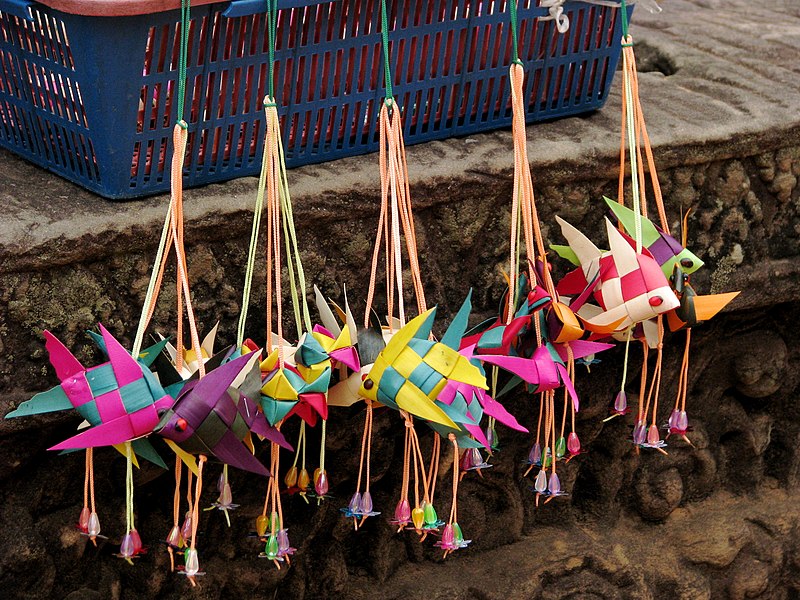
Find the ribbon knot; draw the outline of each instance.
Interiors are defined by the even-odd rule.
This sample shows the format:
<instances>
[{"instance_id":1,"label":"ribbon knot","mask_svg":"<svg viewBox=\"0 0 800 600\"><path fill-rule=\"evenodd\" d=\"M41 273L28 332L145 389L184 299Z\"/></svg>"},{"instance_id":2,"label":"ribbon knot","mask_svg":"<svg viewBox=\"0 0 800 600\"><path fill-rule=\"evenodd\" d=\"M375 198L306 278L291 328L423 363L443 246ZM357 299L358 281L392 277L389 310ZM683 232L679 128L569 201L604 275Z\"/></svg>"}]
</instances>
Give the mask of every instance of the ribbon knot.
<instances>
[{"instance_id":1,"label":"ribbon knot","mask_svg":"<svg viewBox=\"0 0 800 600\"><path fill-rule=\"evenodd\" d=\"M540 5L545 8L548 8L549 15L540 18L541 21L554 20L557 28L558 32L562 34L568 31L570 23L568 16L564 14L563 4L565 0L541 0Z\"/></svg>"}]
</instances>

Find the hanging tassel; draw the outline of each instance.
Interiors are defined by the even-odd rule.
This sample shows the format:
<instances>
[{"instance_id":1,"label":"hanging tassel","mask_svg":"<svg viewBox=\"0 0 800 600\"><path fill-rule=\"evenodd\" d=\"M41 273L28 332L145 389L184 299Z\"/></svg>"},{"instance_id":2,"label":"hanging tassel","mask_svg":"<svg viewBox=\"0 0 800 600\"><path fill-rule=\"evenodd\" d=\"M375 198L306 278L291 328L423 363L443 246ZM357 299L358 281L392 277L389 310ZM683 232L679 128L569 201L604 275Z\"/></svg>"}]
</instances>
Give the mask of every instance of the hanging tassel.
<instances>
[{"instance_id":1,"label":"hanging tassel","mask_svg":"<svg viewBox=\"0 0 800 600\"><path fill-rule=\"evenodd\" d=\"M202 476L204 463L207 461L207 457L201 453L198 458L198 469L196 481L194 503L190 504L191 508L191 542L188 548L184 549L184 567L182 573L186 575L194 588L197 584L194 577L205 574L199 571L199 561L196 546L197 531L199 520L199 505L202 488Z\"/></svg>"},{"instance_id":2,"label":"hanging tassel","mask_svg":"<svg viewBox=\"0 0 800 600\"><path fill-rule=\"evenodd\" d=\"M653 404L652 413L652 420L646 435L646 440L641 446L649 448L653 448L666 455L668 453L662 448L666 447L666 442L661 438L657 422L658 403L659 397L661 377L661 371L663 355L663 339L664 331L662 314L657 317L658 337L656 360L654 369L647 397L644 414L644 421L646 424L651 400Z\"/></svg>"},{"instance_id":3,"label":"hanging tassel","mask_svg":"<svg viewBox=\"0 0 800 600\"><path fill-rule=\"evenodd\" d=\"M180 457L176 455L174 472L175 474L175 487L173 499L173 525L165 541L170 559L170 571L174 572L175 568L174 561L174 553L181 550L184 545L184 540L179 522L180 510L180 487L181 479L182 461Z\"/></svg>"},{"instance_id":4,"label":"hanging tassel","mask_svg":"<svg viewBox=\"0 0 800 600\"><path fill-rule=\"evenodd\" d=\"M456 550L466 547L472 541L464 539L462 530L458 523L457 514L458 485L460 480L459 471L459 449L456 437L452 433L447 436L453 446L453 471L452 500L451 509L448 522L444 527L442 533L441 540L434 545L444 550L443 559Z\"/></svg>"},{"instance_id":5,"label":"hanging tassel","mask_svg":"<svg viewBox=\"0 0 800 600\"><path fill-rule=\"evenodd\" d=\"M371 402L366 400L365 422L363 431L357 483L355 493L351 496L348 506L340 509L347 517L353 519L354 529L357 530L364 522L366 518L380 514L373 510L374 506L370 491L370 471L371 453L373 408ZM365 473L365 491L361 493L362 477Z\"/></svg>"},{"instance_id":6,"label":"hanging tassel","mask_svg":"<svg viewBox=\"0 0 800 600\"><path fill-rule=\"evenodd\" d=\"M291 557L297 549L291 547L288 535L288 529L284 525L282 507L277 476L280 466L279 446L275 442L271 442L271 464L270 468L271 474L268 484L264 507L261 514L257 520L257 533L262 542L265 542L265 551L258 556L270 559L279 571L281 568L281 563L285 561L287 565L291 563Z\"/></svg>"},{"instance_id":7,"label":"hanging tassel","mask_svg":"<svg viewBox=\"0 0 800 600\"><path fill-rule=\"evenodd\" d=\"M667 439L671 435L680 435L690 446L694 446L686 434L689 430L688 419L686 411L686 400L688 389L688 380L689 358L691 339L691 328L687 328L683 357L679 375L678 388L675 406L669 418L668 424L669 428Z\"/></svg>"},{"instance_id":8,"label":"hanging tassel","mask_svg":"<svg viewBox=\"0 0 800 600\"><path fill-rule=\"evenodd\" d=\"M414 424L407 421L406 423L404 439L404 447L403 470L400 499L395 507L394 518L391 523L398 526L397 533L399 533L407 526L411 523L411 507L408 499L410 478L411 456L411 439L409 430Z\"/></svg>"},{"instance_id":9,"label":"hanging tassel","mask_svg":"<svg viewBox=\"0 0 800 600\"><path fill-rule=\"evenodd\" d=\"M440 459L441 443L441 438L438 433L434 432L431 456L428 473L426 480L426 488L425 501L423 505L423 517L424 515L423 527L424 533L420 541L424 540L428 533L432 531L438 531L439 527L444 524L439 518L434 506L436 486ZM419 449L419 443L417 438L417 446Z\"/></svg>"},{"instance_id":10,"label":"hanging tassel","mask_svg":"<svg viewBox=\"0 0 800 600\"><path fill-rule=\"evenodd\" d=\"M522 477L526 477L534 467L541 467L542 463L542 447L540 443L543 422L544 408L544 393L539 393L539 414L537 428L536 440L529 452L527 461L529 466L528 467ZM545 440L545 446L547 443Z\"/></svg>"},{"instance_id":11,"label":"hanging tassel","mask_svg":"<svg viewBox=\"0 0 800 600\"><path fill-rule=\"evenodd\" d=\"M328 476L325 467L325 452L326 440L327 420L322 418L321 427L320 450L320 467L315 471L314 484L318 507L328 493L329 485Z\"/></svg>"},{"instance_id":12,"label":"hanging tassel","mask_svg":"<svg viewBox=\"0 0 800 600\"><path fill-rule=\"evenodd\" d=\"M78 527L82 535L87 535L94 545L97 546L97 538L107 539L100 535L101 528L95 505L94 469L93 456L93 448L87 448L85 452L85 470L84 493L84 506L80 514Z\"/></svg>"},{"instance_id":13,"label":"hanging tassel","mask_svg":"<svg viewBox=\"0 0 800 600\"><path fill-rule=\"evenodd\" d=\"M228 527L231 527L229 511L236 509L240 505L232 503L232 490L228 476L228 465L223 463L223 470L218 481L218 489L219 495L216 501L209 507L203 510L208 511L216 508L223 511L225 516Z\"/></svg>"}]
</instances>

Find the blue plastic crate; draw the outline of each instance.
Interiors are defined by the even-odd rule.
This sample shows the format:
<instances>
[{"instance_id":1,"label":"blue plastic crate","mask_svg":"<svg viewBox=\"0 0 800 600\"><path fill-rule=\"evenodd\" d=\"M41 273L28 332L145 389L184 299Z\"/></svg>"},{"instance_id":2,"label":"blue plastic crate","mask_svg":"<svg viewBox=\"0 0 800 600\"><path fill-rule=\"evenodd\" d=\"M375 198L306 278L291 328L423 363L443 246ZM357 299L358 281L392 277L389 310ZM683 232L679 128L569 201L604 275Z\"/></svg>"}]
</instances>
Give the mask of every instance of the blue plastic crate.
<instances>
[{"instance_id":1,"label":"blue plastic crate","mask_svg":"<svg viewBox=\"0 0 800 600\"><path fill-rule=\"evenodd\" d=\"M110 17L69 14L29 0L0 0L0 145L105 197L124 199L168 190L180 26L178 9L136 16ZM275 84L289 167L375 151L378 146L378 112L383 95L379 0L337 0L319 3L307 0L281 0L278 23ZM511 113L507 73L512 53L507 0L390 0L391 56L396 97L403 111L406 144L464 135L510 125ZM234 0L192 7L185 116L190 125L185 185L194 186L258 173L263 143L262 99L267 88L268 61L263 0ZM519 40L526 71L529 122L588 112L604 105L620 54L621 22L618 8L572 1L563 5L571 26L561 35L536 0L521 0L519 7ZM57 7L60 0L42 0Z\"/></svg>"}]
</instances>

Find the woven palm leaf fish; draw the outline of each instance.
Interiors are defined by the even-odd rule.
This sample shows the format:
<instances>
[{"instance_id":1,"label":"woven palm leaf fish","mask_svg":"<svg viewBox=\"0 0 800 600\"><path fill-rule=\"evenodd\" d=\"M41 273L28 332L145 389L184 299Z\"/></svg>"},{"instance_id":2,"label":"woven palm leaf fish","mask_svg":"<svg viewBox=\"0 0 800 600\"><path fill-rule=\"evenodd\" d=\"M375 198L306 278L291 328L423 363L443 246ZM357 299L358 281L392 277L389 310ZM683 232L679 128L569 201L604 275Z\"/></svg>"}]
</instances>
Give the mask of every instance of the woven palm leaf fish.
<instances>
[{"instance_id":1,"label":"woven palm leaf fish","mask_svg":"<svg viewBox=\"0 0 800 600\"><path fill-rule=\"evenodd\" d=\"M231 361L210 372L197 382L190 382L174 406L163 415L155 431L185 453L210 455L228 465L269 477L269 472L253 454L243 442L252 430L281 444L288 446L280 433L273 428L258 428L250 420L247 415L252 415L253 420L258 419L256 404L238 392L237 384L243 383L250 369L258 367L258 353L251 353ZM185 454L175 451L185 460Z\"/></svg>"},{"instance_id":2,"label":"woven palm leaf fish","mask_svg":"<svg viewBox=\"0 0 800 600\"><path fill-rule=\"evenodd\" d=\"M101 338L109 361L88 369L49 331L44 332L49 358L61 382L60 386L38 395L21 405L5 418L11 418L74 408L89 424L89 428L51 448L51 450L66 450L118 445L150 434L159 420L159 412L169 408L174 402L145 365L134 359L104 327L100 325ZM140 442L135 445L142 455L163 467L163 462L147 443Z\"/></svg>"},{"instance_id":3,"label":"woven palm leaf fish","mask_svg":"<svg viewBox=\"0 0 800 600\"><path fill-rule=\"evenodd\" d=\"M363 397L406 412L429 421L455 429L459 428L436 398L451 379L483 389L487 389L485 376L463 356L446 344L428 340L436 308L432 308L412 320L394 335L376 359L372 368L359 389L359 394Z\"/></svg>"},{"instance_id":4,"label":"woven palm leaf fish","mask_svg":"<svg viewBox=\"0 0 800 600\"><path fill-rule=\"evenodd\" d=\"M660 267L653 257L646 250L638 254L607 218L606 227L611 250L603 253L578 230L562 219L556 217L564 235L579 261L583 277L592 291L601 308L590 316L586 309L589 305L579 308L578 313L589 331L595 328L605 331L612 324L617 331L621 331L632 325L652 318L678 307L679 303ZM563 280L558 284L560 293L564 284Z\"/></svg>"}]
</instances>

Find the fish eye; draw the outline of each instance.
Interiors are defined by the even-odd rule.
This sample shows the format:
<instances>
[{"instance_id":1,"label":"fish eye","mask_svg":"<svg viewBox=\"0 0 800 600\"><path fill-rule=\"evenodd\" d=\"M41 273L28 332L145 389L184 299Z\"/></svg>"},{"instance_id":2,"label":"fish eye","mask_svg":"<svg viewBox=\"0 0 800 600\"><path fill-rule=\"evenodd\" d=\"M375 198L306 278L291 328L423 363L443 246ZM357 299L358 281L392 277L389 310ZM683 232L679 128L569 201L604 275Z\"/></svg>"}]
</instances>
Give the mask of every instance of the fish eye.
<instances>
[{"instance_id":1,"label":"fish eye","mask_svg":"<svg viewBox=\"0 0 800 600\"><path fill-rule=\"evenodd\" d=\"M157 409L157 415L160 419L165 414L166 410L167 409L162 407Z\"/></svg>"},{"instance_id":2,"label":"fish eye","mask_svg":"<svg viewBox=\"0 0 800 600\"><path fill-rule=\"evenodd\" d=\"M371 379L367 378L369 379L364 380L363 385L366 390L370 390L374 387L374 383Z\"/></svg>"},{"instance_id":3,"label":"fish eye","mask_svg":"<svg viewBox=\"0 0 800 600\"><path fill-rule=\"evenodd\" d=\"M181 433L185 431L187 427L187 422L184 418L179 418L175 423L174 428L177 432Z\"/></svg>"},{"instance_id":4,"label":"fish eye","mask_svg":"<svg viewBox=\"0 0 800 600\"><path fill-rule=\"evenodd\" d=\"M690 268L692 267L694 263L692 259L688 258L682 258L680 262L681 266L685 268Z\"/></svg>"},{"instance_id":5,"label":"fish eye","mask_svg":"<svg viewBox=\"0 0 800 600\"><path fill-rule=\"evenodd\" d=\"M654 296L649 299L649 304L654 307L660 306L663 302L663 299L659 296Z\"/></svg>"}]
</instances>

